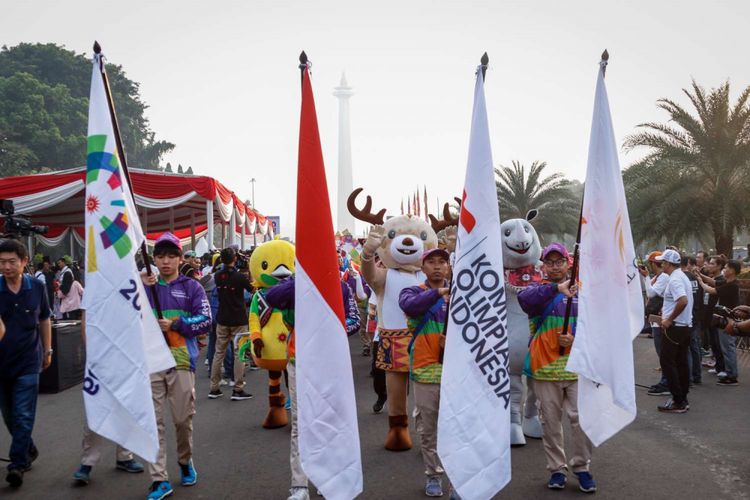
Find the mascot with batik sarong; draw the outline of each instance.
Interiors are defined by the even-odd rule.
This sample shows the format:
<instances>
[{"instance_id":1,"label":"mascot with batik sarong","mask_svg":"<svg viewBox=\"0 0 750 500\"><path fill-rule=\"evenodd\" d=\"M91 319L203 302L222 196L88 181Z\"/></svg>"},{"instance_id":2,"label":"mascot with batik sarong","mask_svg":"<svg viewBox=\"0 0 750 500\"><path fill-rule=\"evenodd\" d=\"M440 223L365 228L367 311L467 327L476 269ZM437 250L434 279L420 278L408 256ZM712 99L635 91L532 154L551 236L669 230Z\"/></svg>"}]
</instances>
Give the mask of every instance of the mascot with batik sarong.
<instances>
[{"instance_id":1,"label":"mascot with batik sarong","mask_svg":"<svg viewBox=\"0 0 750 500\"><path fill-rule=\"evenodd\" d=\"M407 395L409 371L409 354L408 349L412 336L407 323L407 318L399 305L399 293L405 288L419 285L422 281L419 275L422 255L426 250L436 248L438 244L436 229L446 228L446 221L436 221L445 224L434 229L425 220L409 215L403 215L384 220L386 209L381 210L376 214L371 212L372 200L369 195L362 211L356 207L355 201L362 188L358 188L349 196L347 205L351 214L360 220L373 224L363 246L360 269L365 280L378 297L377 312L380 342L376 358L376 366L386 371L386 386L389 414L389 429L385 442L385 448L392 451L408 450L413 446L408 426ZM376 253L386 268L376 267L374 259Z\"/></svg>"},{"instance_id":2,"label":"mascot with batik sarong","mask_svg":"<svg viewBox=\"0 0 750 500\"><path fill-rule=\"evenodd\" d=\"M280 387L282 375L287 363L287 347L290 331L283 318L288 311L273 308L268 305L265 298L268 289L295 273L295 248L291 243L281 240L274 240L259 245L253 252L250 258L250 269L254 285L257 290L252 299L249 318L250 339L239 346L241 359L247 358L246 351L251 351L253 360L258 367L268 370L269 382L269 410L262 427L269 429L282 427L288 425L288 417L285 408L285 396Z\"/></svg>"},{"instance_id":3,"label":"mascot with batik sarong","mask_svg":"<svg viewBox=\"0 0 750 500\"><path fill-rule=\"evenodd\" d=\"M540 258L542 250L538 235L530 222L537 214L537 210L531 210L524 219L512 219L504 221L501 226L503 261L505 272L506 304L508 313L507 326L510 342L510 353L509 366L511 385L511 446L521 446L527 444L524 435L534 438L542 438L542 432L537 409L532 380L527 377L527 396L524 403L522 374L530 337L529 318L522 310L517 299L519 291L533 283L539 283L542 279Z\"/></svg>"}]
</instances>

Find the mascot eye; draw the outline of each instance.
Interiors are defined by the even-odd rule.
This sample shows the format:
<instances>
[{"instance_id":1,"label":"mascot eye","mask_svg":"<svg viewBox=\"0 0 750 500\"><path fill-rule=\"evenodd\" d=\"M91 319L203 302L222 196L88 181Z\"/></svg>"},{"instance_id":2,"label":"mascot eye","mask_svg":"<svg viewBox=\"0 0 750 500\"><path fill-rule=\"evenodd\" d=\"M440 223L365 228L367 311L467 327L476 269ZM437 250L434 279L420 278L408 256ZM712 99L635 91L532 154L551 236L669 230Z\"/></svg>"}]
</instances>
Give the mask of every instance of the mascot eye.
<instances>
[{"instance_id":1,"label":"mascot eye","mask_svg":"<svg viewBox=\"0 0 750 500\"><path fill-rule=\"evenodd\" d=\"M511 232L510 229L506 229L504 232L504 233L506 237L510 236Z\"/></svg>"},{"instance_id":2,"label":"mascot eye","mask_svg":"<svg viewBox=\"0 0 750 500\"><path fill-rule=\"evenodd\" d=\"M268 268L268 263L267 261L263 261L261 264L262 270L267 270Z\"/></svg>"},{"instance_id":3,"label":"mascot eye","mask_svg":"<svg viewBox=\"0 0 750 500\"><path fill-rule=\"evenodd\" d=\"M526 233L529 233L530 231L528 226L524 226L524 229Z\"/></svg>"},{"instance_id":4,"label":"mascot eye","mask_svg":"<svg viewBox=\"0 0 750 500\"><path fill-rule=\"evenodd\" d=\"M422 231L420 234L421 239L424 241L428 240L427 239L427 235L426 231Z\"/></svg>"},{"instance_id":5,"label":"mascot eye","mask_svg":"<svg viewBox=\"0 0 750 500\"><path fill-rule=\"evenodd\" d=\"M390 230L388 233L388 238L390 239L394 239L396 236L396 231L394 230Z\"/></svg>"}]
</instances>

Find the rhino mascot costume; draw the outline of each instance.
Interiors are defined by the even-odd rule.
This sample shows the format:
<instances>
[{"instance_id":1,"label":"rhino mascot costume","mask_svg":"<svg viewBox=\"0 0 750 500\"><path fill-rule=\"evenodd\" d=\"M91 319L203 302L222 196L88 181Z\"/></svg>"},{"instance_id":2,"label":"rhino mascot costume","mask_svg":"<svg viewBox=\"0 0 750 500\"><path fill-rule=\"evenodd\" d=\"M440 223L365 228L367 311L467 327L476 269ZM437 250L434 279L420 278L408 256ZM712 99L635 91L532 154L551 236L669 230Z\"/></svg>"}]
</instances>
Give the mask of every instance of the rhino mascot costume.
<instances>
[{"instance_id":1,"label":"rhino mascot costume","mask_svg":"<svg viewBox=\"0 0 750 500\"><path fill-rule=\"evenodd\" d=\"M524 219L512 219L504 221L501 226L503 261L505 272L506 304L508 314L507 321L510 343L510 353L509 366L511 385L511 446L521 446L527 444L524 435L534 438L542 438L541 424L539 420L532 380L527 377L527 397L524 405L522 374L523 366L528 349L530 332L528 316L522 311L517 298L519 291L533 283L539 283L542 279L540 258L542 250L539 238L530 222L537 214L537 210L531 210Z\"/></svg>"}]
</instances>

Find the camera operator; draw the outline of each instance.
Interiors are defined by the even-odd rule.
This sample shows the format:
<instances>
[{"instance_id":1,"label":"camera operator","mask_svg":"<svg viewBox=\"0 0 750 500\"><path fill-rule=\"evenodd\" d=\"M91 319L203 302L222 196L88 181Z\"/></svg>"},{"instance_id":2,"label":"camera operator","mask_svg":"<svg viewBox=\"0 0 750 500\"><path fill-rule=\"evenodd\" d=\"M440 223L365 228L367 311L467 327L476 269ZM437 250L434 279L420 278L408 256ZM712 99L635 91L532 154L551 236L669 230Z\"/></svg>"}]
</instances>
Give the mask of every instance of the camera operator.
<instances>
[{"instance_id":1,"label":"camera operator","mask_svg":"<svg viewBox=\"0 0 750 500\"><path fill-rule=\"evenodd\" d=\"M750 337L750 306L746 305L740 305L732 310L732 315L727 319L727 323L724 328L724 332L728 335L735 337L739 336L744 337Z\"/></svg>"},{"instance_id":2,"label":"camera operator","mask_svg":"<svg viewBox=\"0 0 750 500\"><path fill-rule=\"evenodd\" d=\"M38 457L38 451L32 439L40 372L48 367L52 360L50 311L44 286L41 282L22 272L29 260L26 247L16 239L0 240L0 316L6 332L0 336L0 408L5 423L12 437L8 470L6 480L12 487L22 486L24 473L29 470L33 461Z\"/></svg>"},{"instance_id":3,"label":"camera operator","mask_svg":"<svg viewBox=\"0 0 750 500\"><path fill-rule=\"evenodd\" d=\"M713 280L713 286L708 283L710 280L702 275L698 275L702 287L705 292L718 298L717 305L733 310L739 305L739 287L737 281L737 276L741 271L741 263L736 260L729 260L722 270L723 280ZM737 375L736 339L717 328L714 320L711 324L712 334L718 338L719 348L723 356L724 366L724 372L717 372L718 378L717 385L724 386L738 386Z\"/></svg>"}]
</instances>

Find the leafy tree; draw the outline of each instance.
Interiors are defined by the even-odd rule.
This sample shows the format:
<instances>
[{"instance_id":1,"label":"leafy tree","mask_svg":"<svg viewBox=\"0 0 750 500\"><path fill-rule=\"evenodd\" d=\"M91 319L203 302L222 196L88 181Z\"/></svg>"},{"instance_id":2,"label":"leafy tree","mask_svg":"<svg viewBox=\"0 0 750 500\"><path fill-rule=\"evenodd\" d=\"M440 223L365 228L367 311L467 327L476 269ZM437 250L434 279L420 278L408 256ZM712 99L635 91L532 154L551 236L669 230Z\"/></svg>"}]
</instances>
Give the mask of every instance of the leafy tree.
<instances>
[{"instance_id":1,"label":"leafy tree","mask_svg":"<svg viewBox=\"0 0 750 500\"><path fill-rule=\"evenodd\" d=\"M2 139L0 146L0 175L12 175L18 173L30 173L44 169L58 170L85 165L88 106L92 66L89 58L54 44L35 44L23 43L11 48L3 46L0 52L0 128ZM128 79L121 66L106 64L128 162L131 167L157 169L162 156L175 146L167 141L157 141L144 114L148 106L140 99L139 84Z\"/></svg>"},{"instance_id":2,"label":"leafy tree","mask_svg":"<svg viewBox=\"0 0 750 500\"><path fill-rule=\"evenodd\" d=\"M539 213L532 223L540 235L563 237L567 234L575 236L580 212L582 185L565 179L561 173L555 173L542 178L543 171L547 166L546 162L533 161L527 175L525 166L521 162L513 160L512 166L501 166L495 170L498 199L502 220L513 218L524 218L530 209L537 209Z\"/></svg>"},{"instance_id":3,"label":"leafy tree","mask_svg":"<svg viewBox=\"0 0 750 500\"><path fill-rule=\"evenodd\" d=\"M638 241L651 241L663 235L670 241L678 244L692 236L702 240L706 234L712 234L717 252L731 255L735 233L750 223L750 147L750 86L744 89L734 105L730 105L729 82L707 92L693 80L691 90L682 89L691 103L697 116L672 100L664 98L657 101L657 106L668 113L670 124L652 122L639 125L641 130L627 137L623 148L628 151L638 148L647 148L646 156L632 165L623 173L635 236Z\"/></svg>"}]
</instances>

